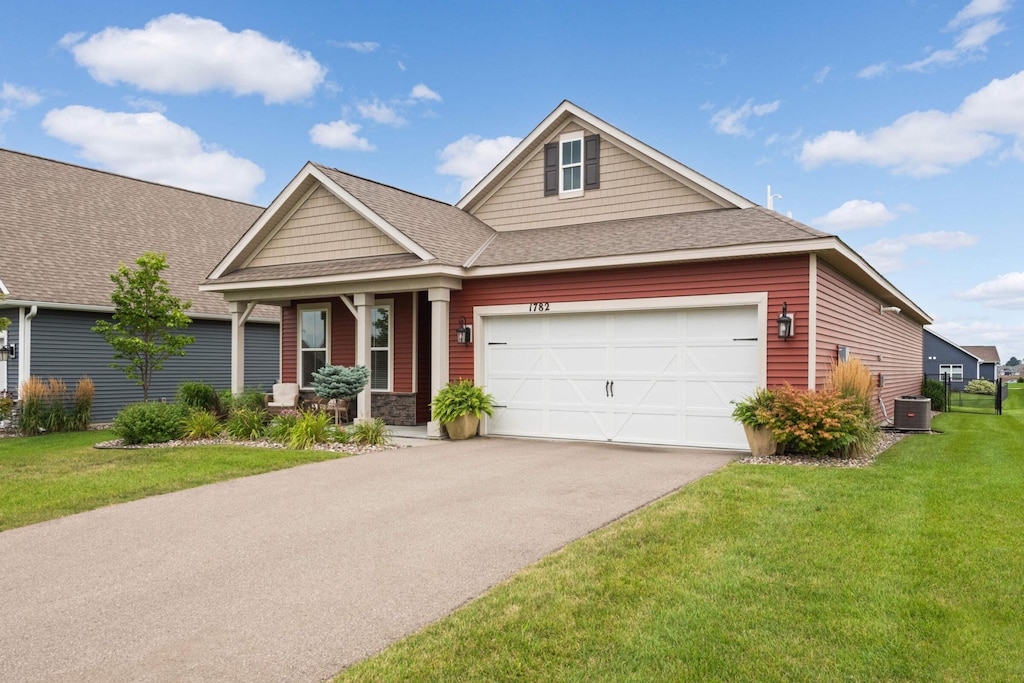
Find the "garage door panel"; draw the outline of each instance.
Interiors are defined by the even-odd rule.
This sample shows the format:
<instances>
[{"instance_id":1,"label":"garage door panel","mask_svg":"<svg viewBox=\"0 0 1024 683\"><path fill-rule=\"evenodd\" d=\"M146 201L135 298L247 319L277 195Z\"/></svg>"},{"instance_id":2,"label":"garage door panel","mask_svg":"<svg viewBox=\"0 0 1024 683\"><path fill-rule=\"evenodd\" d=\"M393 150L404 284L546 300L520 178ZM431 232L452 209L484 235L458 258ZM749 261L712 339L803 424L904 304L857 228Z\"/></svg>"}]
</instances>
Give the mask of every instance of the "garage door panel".
<instances>
[{"instance_id":1,"label":"garage door panel","mask_svg":"<svg viewBox=\"0 0 1024 683\"><path fill-rule=\"evenodd\" d=\"M624 442L744 448L746 442L741 428L731 419L732 401L754 392L760 377L762 346L754 338L759 337L756 305L715 309L634 311L499 317L485 319L484 381L501 408L488 423L489 433Z\"/></svg>"}]
</instances>

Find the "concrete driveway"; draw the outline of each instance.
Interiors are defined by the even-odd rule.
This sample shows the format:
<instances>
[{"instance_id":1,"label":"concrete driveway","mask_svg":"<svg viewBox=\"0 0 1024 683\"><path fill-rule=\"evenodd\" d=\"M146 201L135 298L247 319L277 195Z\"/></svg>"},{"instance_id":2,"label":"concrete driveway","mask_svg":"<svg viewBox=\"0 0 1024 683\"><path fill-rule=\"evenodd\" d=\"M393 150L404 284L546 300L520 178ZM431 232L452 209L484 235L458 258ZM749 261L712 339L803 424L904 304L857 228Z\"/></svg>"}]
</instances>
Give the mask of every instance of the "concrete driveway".
<instances>
[{"instance_id":1,"label":"concrete driveway","mask_svg":"<svg viewBox=\"0 0 1024 683\"><path fill-rule=\"evenodd\" d=\"M464 442L443 442L305 466L150 498L0 533L0 681L172 681L191 680L318 681L456 609L525 566L580 537L728 463L735 453L504 439L477 439Z\"/></svg>"}]
</instances>

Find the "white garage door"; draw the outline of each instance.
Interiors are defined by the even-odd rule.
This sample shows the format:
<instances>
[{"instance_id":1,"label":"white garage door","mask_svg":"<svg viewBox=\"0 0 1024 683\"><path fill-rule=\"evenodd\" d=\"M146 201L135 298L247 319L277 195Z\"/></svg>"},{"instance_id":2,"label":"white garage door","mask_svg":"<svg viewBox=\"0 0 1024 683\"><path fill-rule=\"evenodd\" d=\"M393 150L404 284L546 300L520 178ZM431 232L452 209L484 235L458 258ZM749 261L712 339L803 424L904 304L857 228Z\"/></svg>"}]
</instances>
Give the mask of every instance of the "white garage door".
<instances>
[{"instance_id":1,"label":"white garage door","mask_svg":"<svg viewBox=\"0 0 1024 683\"><path fill-rule=\"evenodd\" d=\"M731 401L754 391L760 377L757 306L712 308L500 316L485 318L484 383L499 407L488 423L489 434L745 449L743 429L731 419Z\"/></svg>"}]
</instances>

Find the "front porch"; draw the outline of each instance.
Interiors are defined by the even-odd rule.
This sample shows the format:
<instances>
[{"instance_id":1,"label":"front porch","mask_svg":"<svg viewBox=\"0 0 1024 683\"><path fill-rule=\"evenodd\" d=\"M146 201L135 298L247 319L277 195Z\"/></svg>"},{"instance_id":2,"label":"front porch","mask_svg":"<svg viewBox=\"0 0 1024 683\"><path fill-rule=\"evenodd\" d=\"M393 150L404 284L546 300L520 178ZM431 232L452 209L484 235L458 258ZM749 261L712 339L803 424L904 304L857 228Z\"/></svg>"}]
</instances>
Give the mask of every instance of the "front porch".
<instances>
[{"instance_id":1,"label":"front porch","mask_svg":"<svg viewBox=\"0 0 1024 683\"><path fill-rule=\"evenodd\" d=\"M451 291L461 288L461 281L436 276L421 284L438 285L412 288L406 283L369 282L317 287L278 287L256 291L226 293L232 317L232 392L240 392L245 385L244 324L257 303L278 306L281 310L281 358L279 382L297 382L303 395L312 397L311 374L324 365L362 365L370 369L370 381L353 403L350 414L358 422L380 417L395 428L425 425L428 436L440 437L441 427L430 420L430 400L449 380L449 346L455 339L450 309Z\"/></svg>"}]
</instances>

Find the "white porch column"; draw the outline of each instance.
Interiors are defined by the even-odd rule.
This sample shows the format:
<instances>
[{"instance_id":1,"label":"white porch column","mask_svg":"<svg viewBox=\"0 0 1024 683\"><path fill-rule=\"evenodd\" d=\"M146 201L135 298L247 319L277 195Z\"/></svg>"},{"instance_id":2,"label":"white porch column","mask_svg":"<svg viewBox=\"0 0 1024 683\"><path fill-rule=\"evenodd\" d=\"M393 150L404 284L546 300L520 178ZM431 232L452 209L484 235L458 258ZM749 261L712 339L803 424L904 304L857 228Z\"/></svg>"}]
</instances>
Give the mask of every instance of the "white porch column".
<instances>
[{"instance_id":1,"label":"white porch column","mask_svg":"<svg viewBox=\"0 0 1024 683\"><path fill-rule=\"evenodd\" d=\"M428 293L428 299L431 303L431 352L430 395L431 401L447 383L449 379L449 308L451 290L446 288L429 288ZM428 436L440 437L442 430L440 424L432 420L428 424Z\"/></svg>"},{"instance_id":2,"label":"white porch column","mask_svg":"<svg viewBox=\"0 0 1024 683\"><path fill-rule=\"evenodd\" d=\"M244 389L245 339L245 324L255 307L255 302L229 302L229 308L231 315L231 390L233 395L240 394Z\"/></svg>"},{"instance_id":3,"label":"white porch column","mask_svg":"<svg viewBox=\"0 0 1024 683\"><path fill-rule=\"evenodd\" d=\"M372 312L375 302L375 296L372 292L368 294L355 294L352 299L356 309L356 335L355 364L371 368L371 350ZM356 422L362 422L371 420L371 395L370 382L357 396L357 407Z\"/></svg>"}]
</instances>

